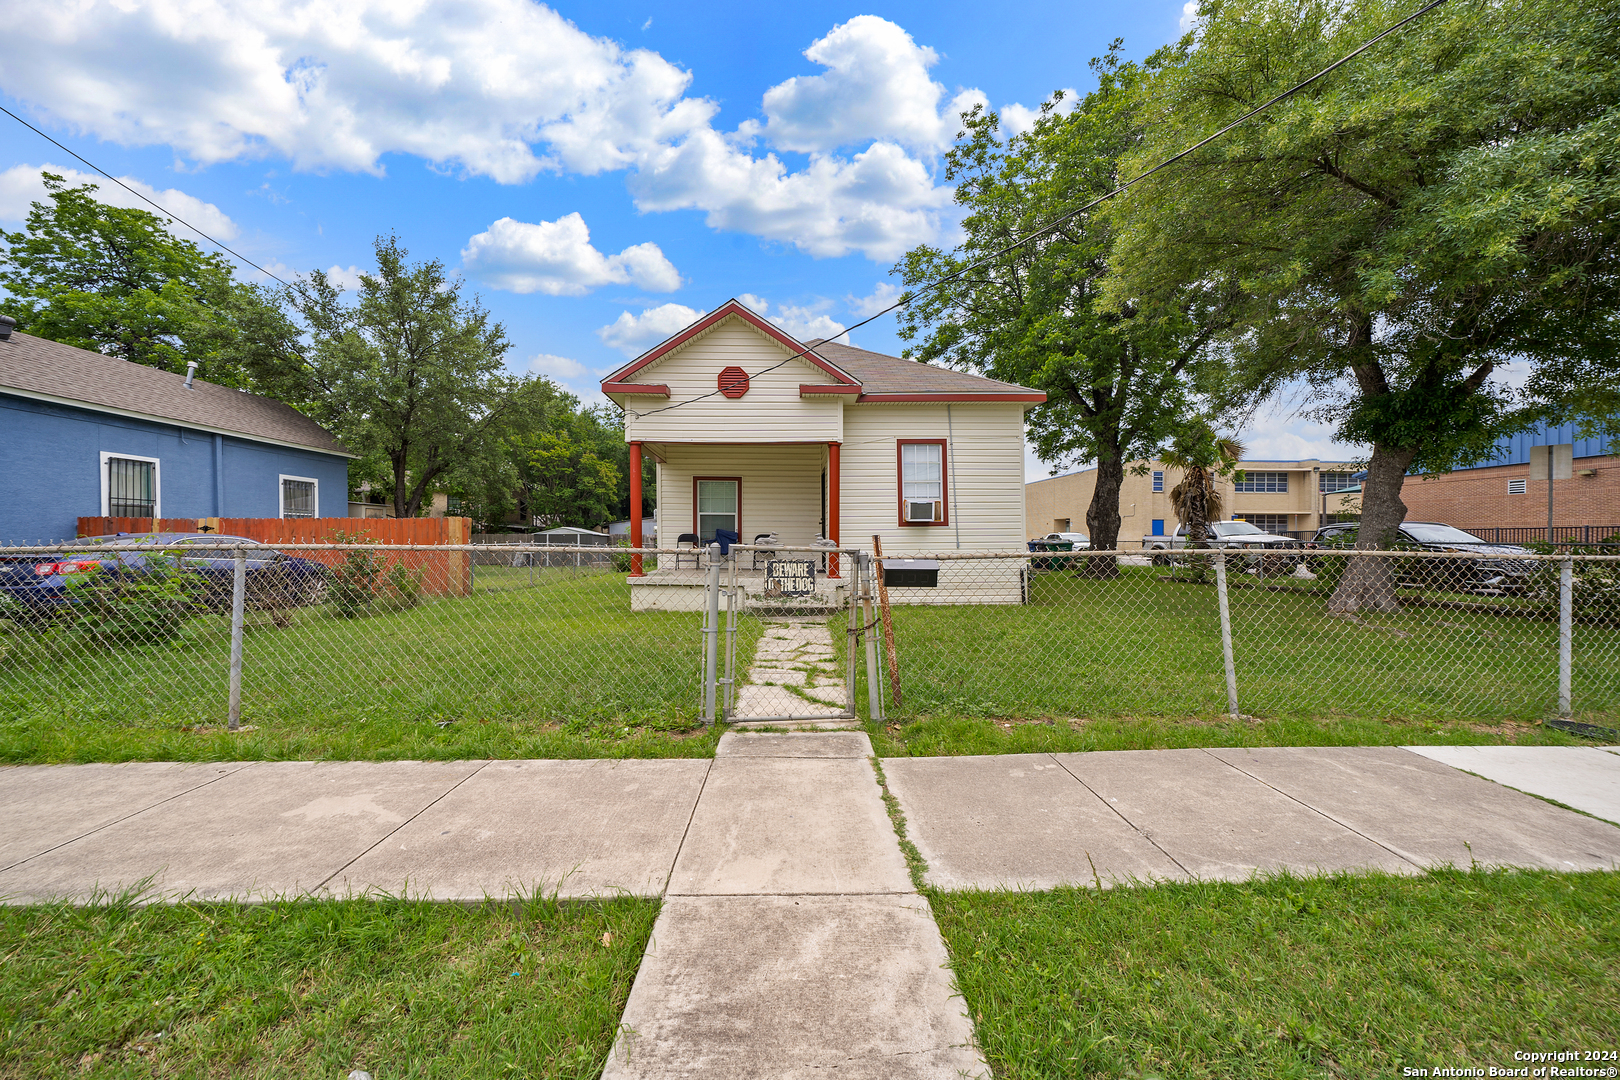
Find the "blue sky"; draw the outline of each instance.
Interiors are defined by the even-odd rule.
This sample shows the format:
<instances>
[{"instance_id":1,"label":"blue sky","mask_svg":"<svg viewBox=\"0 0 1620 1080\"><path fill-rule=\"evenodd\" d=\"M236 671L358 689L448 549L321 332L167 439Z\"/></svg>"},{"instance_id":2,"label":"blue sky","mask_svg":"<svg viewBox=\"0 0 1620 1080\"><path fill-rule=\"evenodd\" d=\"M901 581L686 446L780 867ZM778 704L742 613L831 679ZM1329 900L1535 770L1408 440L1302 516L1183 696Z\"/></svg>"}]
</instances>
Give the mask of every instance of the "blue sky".
<instances>
[{"instance_id":1,"label":"blue sky","mask_svg":"<svg viewBox=\"0 0 1620 1080\"><path fill-rule=\"evenodd\" d=\"M12 0L0 85L7 105L86 157L283 277L321 267L343 276L368 265L373 237L396 231L416 258L434 257L465 275L513 339L510 366L544 373L591 401L598 377L730 296L744 297L800 337L829 336L863 317L894 291L889 269L915 243L951 243L954 213L938 167L962 106L983 100L1015 125L1055 89L1089 90L1088 62L1118 36L1133 59L1178 36L1187 17L1182 0L1040 6L1024 19L988 4L777 5L697 4L540 5L524 0L289 2L285 0L87 0L45 8ZM0 116L11 128L0 163L0 221L13 228L39 193L39 166L79 167L36 135ZM1256 458L1335 454L1328 432L1280 409L1243 434ZM855 333L854 345L898 353L891 316ZM1048 474L1031 456L1030 477Z\"/></svg>"}]
</instances>

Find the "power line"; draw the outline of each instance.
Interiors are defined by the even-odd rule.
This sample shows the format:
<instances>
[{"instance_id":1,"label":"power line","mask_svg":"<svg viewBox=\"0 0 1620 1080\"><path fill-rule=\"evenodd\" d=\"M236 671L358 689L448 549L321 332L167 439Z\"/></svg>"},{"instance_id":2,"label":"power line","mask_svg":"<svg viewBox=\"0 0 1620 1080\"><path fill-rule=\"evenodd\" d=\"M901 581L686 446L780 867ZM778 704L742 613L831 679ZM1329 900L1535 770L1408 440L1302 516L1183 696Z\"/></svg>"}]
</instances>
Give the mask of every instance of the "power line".
<instances>
[{"instance_id":1,"label":"power line","mask_svg":"<svg viewBox=\"0 0 1620 1080\"><path fill-rule=\"evenodd\" d=\"M1366 51L1378 42L1443 4L1447 0L1432 0L1428 4L1382 31L1331 64L1241 116L1224 127L1088 203L1063 214L1046 225L1006 245L989 255L950 274L907 291L893 304L846 328L837 336L842 336L906 305L919 293L939 288L989 264L1004 255L1056 229L1064 223L1123 193L1136 184L1186 157L1228 133L1256 115L1294 95ZM718 395L722 391L716 390L702 395L645 412L626 411L639 418L671 410ZM762 370L759 374L770 373L813 351L807 347L783 361Z\"/></svg>"},{"instance_id":2,"label":"power line","mask_svg":"<svg viewBox=\"0 0 1620 1080\"><path fill-rule=\"evenodd\" d=\"M58 141L5 107L0 105L1 111L93 170L155 208L165 216L183 225L218 248L289 288L293 287L277 275L242 255L202 230L169 211L145 195Z\"/></svg>"}]
</instances>

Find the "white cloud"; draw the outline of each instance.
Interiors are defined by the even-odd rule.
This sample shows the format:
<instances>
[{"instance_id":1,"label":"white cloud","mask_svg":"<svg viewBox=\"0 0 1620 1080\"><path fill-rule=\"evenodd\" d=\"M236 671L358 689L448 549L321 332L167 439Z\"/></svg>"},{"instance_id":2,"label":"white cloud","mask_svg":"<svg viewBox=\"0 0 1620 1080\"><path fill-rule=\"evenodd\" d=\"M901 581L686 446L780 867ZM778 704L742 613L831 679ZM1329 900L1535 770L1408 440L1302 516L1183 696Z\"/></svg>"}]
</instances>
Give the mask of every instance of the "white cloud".
<instances>
[{"instance_id":1,"label":"white cloud","mask_svg":"<svg viewBox=\"0 0 1620 1080\"><path fill-rule=\"evenodd\" d=\"M1036 122L1042 115L1041 107L1027 107L1018 103L1012 103L1002 107L998 113L1003 129L1010 134L1024 134L1033 130ZM1080 100L1078 93L1072 88L1064 88L1063 97L1053 110L1061 115L1071 112L1078 107Z\"/></svg>"},{"instance_id":2,"label":"white cloud","mask_svg":"<svg viewBox=\"0 0 1620 1080\"><path fill-rule=\"evenodd\" d=\"M963 90L940 111L945 87L929 78L928 70L939 60L933 49L917 45L909 33L894 23L876 16L862 14L835 28L804 51L806 58L829 69L823 74L790 78L765 92L763 103L768 122L760 129L777 148L817 153L881 138L927 152L948 145L959 127L959 114L987 101L979 90Z\"/></svg>"},{"instance_id":3,"label":"white cloud","mask_svg":"<svg viewBox=\"0 0 1620 1080\"><path fill-rule=\"evenodd\" d=\"M1238 440L1245 448L1245 459L1258 461L1307 459L1348 460L1366 459L1369 448L1337 441L1332 425L1309 419L1299 411L1310 404L1302 390L1296 390L1263 405L1238 434Z\"/></svg>"},{"instance_id":4,"label":"white cloud","mask_svg":"<svg viewBox=\"0 0 1620 1080\"><path fill-rule=\"evenodd\" d=\"M1179 29L1184 34L1191 31L1195 28L1199 14L1199 0L1186 0L1179 22Z\"/></svg>"},{"instance_id":5,"label":"white cloud","mask_svg":"<svg viewBox=\"0 0 1620 1080\"><path fill-rule=\"evenodd\" d=\"M39 165L18 165L0 172L0 220L18 222L26 219L32 201L48 202L41 175L42 170L63 176L69 186L98 184L97 200L108 205L160 213L151 205L103 176L46 163ZM118 178L125 184L148 197L165 211L186 221L217 239L228 240L237 237L239 229L233 220L215 205L176 189L159 190L131 176ZM175 234L205 244L195 233L178 224L173 227Z\"/></svg>"},{"instance_id":6,"label":"white cloud","mask_svg":"<svg viewBox=\"0 0 1620 1080\"><path fill-rule=\"evenodd\" d=\"M672 292L681 285L680 275L656 244L645 243L628 247L617 255L607 256L590 244L588 227L577 211L552 222L528 223L504 217L494 222L488 230L470 238L461 254L466 270L495 288L522 294L541 292L551 295L582 296L600 285L633 283L650 292Z\"/></svg>"},{"instance_id":7,"label":"white cloud","mask_svg":"<svg viewBox=\"0 0 1620 1080\"><path fill-rule=\"evenodd\" d=\"M871 317L892 305L901 296L901 288L889 282L879 282L869 296L857 298L852 296L846 299L851 309L862 319Z\"/></svg>"},{"instance_id":8,"label":"white cloud","mask_svg":"<svg viewBox=\"0 0 1620 1080\"><path fill-rule=\"evenodd\" d=\"M571 381L591 379L593 373L582 364L573 359L552 354L541 353L530 359L527 369L532 373L544 375L556 381L566 383Z\"/></svg>"},{"instance_id":9,"label":"white cloud","mask_svg":"<svg viewBox=\"0 0 1620 1080\"><path fill-rule=\"evenodd\" d=\"M358 290L361 285L360 277L363 272L358 266L352 264L346 268L335 264L326 270L327 279L347 290Z\"/></svg>"},{"instance_id":10,"label":"white cloud","mask_svg":"<svg viewBox=\"0 0 1620 1080\"><path fill-rule=\"evenodd\" d=\"M706 312L674 303L667 303L644 310L639 316L625 310L612 324L598 329L595 333L607 344L633 358L648 348L681 330L703 316Z\"/></svg>"},{"instance_id":11,"label":"white cloud","mask_svg":"<svg viewBox=\"0 0 1620 1080\"><path fill-rule=\"evenodd\" d=\"M693 75L655 53L589 35L534 0L357 0L332 6L281 0L71 0L38 7L12 23L0 88L27 101L50 120L123 145L166 145L197 163L284 155L296 169L382 172L385 154L412 154L435 166L520 184L547 168L584 174L626 169L638 208L648 211L701 210L710 226L790 244L818 257L858 252L885 263L915 244L938 240L952 199L924 160L955 131L956 112L983 96L966 90L941 108L944 89L926 76L937 57L894 24L868 15L852 19L812 45L807 54L827 72L784 82L766 93L765 119L726 133L714 128L715 103L685 96ZM762 133L783 148L811 148L809 165L793 173L772 152L758 158L747 148ZM847 158L828 151L869 143Z\"/></svg>"},{"instance_id":12,"label":"white cloud","mask_svg":"<svg viewBox=\"0 0 1620 1080\"><path fill-rule=\"evenodd\" d=\"M831 302L823 300L803 306L783 305L776 316L767 314L770 305L768 300L749 293L742 293L736 299L801 342L815 339L838 340L846 345L850 343L843 324L825 314L825 310Z\"/></svg>"}]
</instances>

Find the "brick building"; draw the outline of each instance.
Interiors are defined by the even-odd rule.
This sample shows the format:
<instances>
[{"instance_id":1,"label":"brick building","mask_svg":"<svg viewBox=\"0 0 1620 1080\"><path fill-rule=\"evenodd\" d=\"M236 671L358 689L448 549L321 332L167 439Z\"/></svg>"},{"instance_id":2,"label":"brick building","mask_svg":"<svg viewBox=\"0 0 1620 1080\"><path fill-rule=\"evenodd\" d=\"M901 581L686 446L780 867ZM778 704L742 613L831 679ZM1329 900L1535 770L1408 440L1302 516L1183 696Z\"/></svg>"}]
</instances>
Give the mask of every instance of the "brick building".
<instances>
[{"instance_id":1,"label":"brick building","mask_svg":"<svg viewBox=\"0 0 1620 1080\"><path fill-rule=\"evenodd\" d=\"M1408 478L1402 492L1408 520L1444 522L1491 540L1520 541L1544 537L1547 520L1547 481L1529 481L1529 447L1573 443L1573 478L1552 481L1555 537L1590 542L1620 530L1620 459L1607 437L1577 438L1574 424L1546 427L1503 440L1496 458L1479 466L1431 476Z\"/></svg>"}]
</instances>

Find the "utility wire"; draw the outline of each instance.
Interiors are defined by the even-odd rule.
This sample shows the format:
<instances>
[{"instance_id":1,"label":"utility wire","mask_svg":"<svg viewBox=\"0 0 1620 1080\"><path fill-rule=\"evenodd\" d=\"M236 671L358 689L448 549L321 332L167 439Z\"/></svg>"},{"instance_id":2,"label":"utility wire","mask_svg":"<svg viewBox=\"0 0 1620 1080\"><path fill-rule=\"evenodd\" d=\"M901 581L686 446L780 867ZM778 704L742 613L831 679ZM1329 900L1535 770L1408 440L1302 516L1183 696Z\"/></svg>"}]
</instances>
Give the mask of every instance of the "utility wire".
<instances>
[{"instance_id":1,"label":"utility wire","mask_svg":"<svg viewBox=\"0 0 1620 1080\"><path fill-rule=\"evenodd\" d=\"M1063 214L1049 223L1013 241L985 257L950 274L907 291L893 304L846 328L837 336L844 336L910 303L919 293L940 288L1055 230L1064 223L1123 193L1136 184L1190 155L1228 133L1253 117L1299 92L1353 59L1380 41L1443 4L1447 0L1432 0L1422 8L1395 23L1321 70L1244 114L1224 127L1084 205ZM638 418L673 410L720 394L718 390L645 412L624 411ZM809 346L783 361L762 370L761 375L776 370L813 351Z\"/></svg>"},{"instance_id":2,"label":"utility wire","mask_svg":"<svg viewBox=\"0 0 1620 1080\"><path fill-rule=\"evenodd\" d=\"M183 225L218 248L289 288L293 287L277 275L242 255L205 232L164 208L153 200L72 150L4 106L0 106L1 111L98 173L155 208L165 216Z\"/></svg>"}]
</instances>

